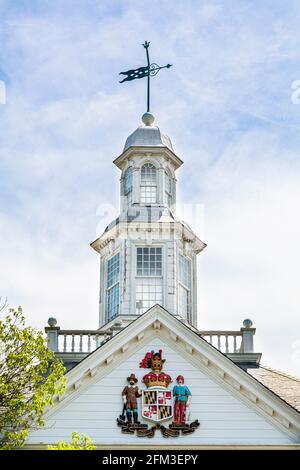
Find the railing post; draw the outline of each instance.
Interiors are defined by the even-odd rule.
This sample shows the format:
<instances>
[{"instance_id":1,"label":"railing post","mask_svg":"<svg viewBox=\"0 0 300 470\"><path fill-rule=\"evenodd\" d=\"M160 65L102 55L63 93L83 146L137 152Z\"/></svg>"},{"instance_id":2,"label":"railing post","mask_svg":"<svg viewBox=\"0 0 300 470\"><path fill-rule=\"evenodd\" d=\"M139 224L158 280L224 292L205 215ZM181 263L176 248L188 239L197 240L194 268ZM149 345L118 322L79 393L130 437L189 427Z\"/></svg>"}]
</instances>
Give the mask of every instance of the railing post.
<instances>
[{"instance_id":1,"label":"railing post","mask_svg":"<svg viewBox=\"0 0 300 470\"><path fill-rule=\"evenodd\" d=\"M240 330L242 333L242 337L243 353L253 353L254 351L254 344L253 339L256 329L252 327L253 322L249 319L245 319L243 322L243 326Z\"/></svg>"},{"instance_id":2,"label":"railing post","mask_svg":"<svg viewBox=\"0 0 300 470\"><path fill-rule=\"evenodd\" d=\"M60 329L60 327L57 327L57 321L55 318L51 317L48 320L48 327L45 327L45 331L47 335L48 343L48 347L54 352L58 352L58 332Z\"/></svg>"},{"instance_id":3,"label":"railing post","mask_svg":"<svg viewBox=\"0 0 300 470\"><path fill-rule=\"evenodd\" d=\"M116 319L118 320L115 320L113 324L110 328L111 332L112 332L112 336L116 336L114 335L119 332L119 331L123 329L123 324L122 320Z\"/></svg>"}]
</instances>

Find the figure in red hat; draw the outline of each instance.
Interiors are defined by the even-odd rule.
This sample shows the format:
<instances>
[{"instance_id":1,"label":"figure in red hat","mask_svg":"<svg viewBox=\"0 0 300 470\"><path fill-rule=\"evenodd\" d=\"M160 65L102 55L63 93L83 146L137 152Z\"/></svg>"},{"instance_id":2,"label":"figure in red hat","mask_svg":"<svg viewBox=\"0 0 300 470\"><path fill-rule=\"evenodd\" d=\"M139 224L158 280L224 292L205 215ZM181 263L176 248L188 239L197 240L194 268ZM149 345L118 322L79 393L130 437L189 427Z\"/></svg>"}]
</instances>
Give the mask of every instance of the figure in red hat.
<instances>
[{"instance_id":1,"label":"figure in red hat","mask_svg":"<svg viewBox=\"0 0 300 470\"><path fill-rule=\"evenodd\" d=\"M181 374L176 378L177 384L173 387L174 407L174 424L178 424L185 425L185 418L186 408L189 407L191 400L191 393L188 387L184 383L184 378Z\"/></svg>"}]
</instances>

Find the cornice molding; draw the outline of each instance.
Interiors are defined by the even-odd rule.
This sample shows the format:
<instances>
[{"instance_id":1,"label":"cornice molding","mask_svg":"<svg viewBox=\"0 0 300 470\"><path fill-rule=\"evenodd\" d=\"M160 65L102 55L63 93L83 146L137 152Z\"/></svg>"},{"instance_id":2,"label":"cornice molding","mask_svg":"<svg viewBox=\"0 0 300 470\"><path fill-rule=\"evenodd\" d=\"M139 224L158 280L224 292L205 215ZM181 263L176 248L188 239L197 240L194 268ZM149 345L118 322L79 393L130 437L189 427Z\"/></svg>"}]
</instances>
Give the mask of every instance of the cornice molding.
<instances>
[{"instance_id":1,"label":"cornice molding","mask_svg":"<svg viewBox=\"0 0 300 470\"><path fill-rule=\"evenodd\" d=\"M154 307L118 333L106 343L91 354L84 360L66 374L67 380L67 390L65 396L57 400L55 406L47 410L45 417L50 417L57 413L59 409L66 406L81 393L135 353L137 346L140 348L151 340L154 334L184 357L202 372L206 374L225 388L251 408L293 439L299 439L300 433L300 414L263 385L237 366L233 362L180 321L159 306Z\"/></svg>"},{"instance_id":2,"label":"cornice molding","mask_svg":"<svg viewBox=\"0 0 300 470\"><path fill-rule=\"evenodd\" d=\"M154 156L166 156L173 164L176 171L184 162L172 151L168 147L162 146L155 147L151 146L131 146L124 152L116 158L113 162L118 168L122 170L123 165L126 160L131 157L138 156L145 156L149 157Z\"/></svg>"},{"instance_id":3,"label":"cornice molding","mask_svg":"<svg viewBox=\"0 0 300 470\"><path fill-rule=\"evenodd\" d=\"M148 237L150 233L154 235L154 239L158 237L156 236L166 234L166 240L170 240L170 234L173 234L175 239L182 240L190 244L197 254L203 250L207 245L195 235L193 231L185 226L181 221L155 222L133 222L120 222L112 227L111 229L104 232L100 237L89 245L99 253L112 241L116 240L117 238L122 237L126 234L126 239L130 239L130 235L135 236L147 233Z\"/></svg>"}]
</instances>

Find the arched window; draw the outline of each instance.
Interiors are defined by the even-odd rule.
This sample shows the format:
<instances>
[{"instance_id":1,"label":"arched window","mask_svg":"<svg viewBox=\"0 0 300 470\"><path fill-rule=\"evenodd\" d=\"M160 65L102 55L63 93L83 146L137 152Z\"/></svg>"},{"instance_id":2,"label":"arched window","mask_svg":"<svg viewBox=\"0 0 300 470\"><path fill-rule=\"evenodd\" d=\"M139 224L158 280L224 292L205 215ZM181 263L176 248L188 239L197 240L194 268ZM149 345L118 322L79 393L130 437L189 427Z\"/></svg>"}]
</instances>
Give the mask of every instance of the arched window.
<instances>
[{"instance_id":1,"label":"arched window","mask_svg":"<svg viewBox=\"0 0 300 470\"><path fill-rule=\"evenodd\" d=\"M130 167L126 170L124 178L124 195L126 196L127 200L127 206L131 205L132 204L132 200L133 180L133 174L132 167Z\"/></svg>"},{"instance_id":2,"label":"arched window","mask_svg":"<svg viewBox=\"0 0 300 470\"><path fill-rule=\"evenodd\" d=\"M168 171L165 171L165 202L169 208L170 207L172 206L172 180L170 175Z\"/></svg>"},{"instance_id":3,"label":"arched window","mask_svg":"<svg viewBox=\"0 0 300 470\"><path fill-rule=\"evenodd\" d=\"M141 170L141 204L151 204L157 202L157 184L156 167L149 163L144 164Z\"/></svg>"}]
</instances>

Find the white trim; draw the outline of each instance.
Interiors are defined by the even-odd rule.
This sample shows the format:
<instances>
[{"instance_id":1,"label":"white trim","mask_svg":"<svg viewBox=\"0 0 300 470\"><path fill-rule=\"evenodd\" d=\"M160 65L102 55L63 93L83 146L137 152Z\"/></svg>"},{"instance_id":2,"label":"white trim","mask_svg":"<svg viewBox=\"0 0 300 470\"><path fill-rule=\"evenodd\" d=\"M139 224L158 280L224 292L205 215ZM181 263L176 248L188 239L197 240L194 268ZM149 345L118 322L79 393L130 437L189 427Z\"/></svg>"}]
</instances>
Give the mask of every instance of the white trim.
<instances>
[{"instance_id":1,"label":"white trim","mask_svg":"<svg viewBox=\"0 0 300 470\"><path fill-rule=\"evenodd\" d=\"M187 322L194 326L197 324L194 321L194 314L195 310L194 299L194 274L195 276L193 258L196 258L189 254L185 254L183 249L178 248L177 265L177 271L178 275L176 280L179 287L180 284L188 293L189 297L189 312L187 312L187 318L184 318ZM190 286L189 288L180 281L180 256L187 259L190 264ZM177 309L179 316L181 316L179 310L179 289L177 289Z\"/></svg>"},{"instance_id":2,"label":"white trim","mask_svg":"<svg viewBox=\"0 0 300 470\"><path fill-rule=\"evenodd\" d=\"M191 229L190 229L180 221L175 220L174 222L133 222L121 222L113 226L107 231L103 232L103 234L91 243L90 246L100 253L102 249L108 245L111 240L116 240L120 235L125 233L126 235L131 234L133 237L137 232L142 233L143 231L148 234L153 233L154 235L163 233L170 234L171 229L174 239L182 240L184 237L187 243L190 243L191 247L195 254L200 253L207 245L198 238Z\"/></svg>"},{"instance_id":3,"label":"white trim","mask_svg":"<svg viewBox=\"0 0 300 470\"><path fill-rule=\"evenodd\" d=\"M104 301L105 299L104 306L104 322L106 323L112 320L115 316L115 315L111 318L109 318L108 311L108 290L112 289L114 287L118 284L119 284L119 302L118 304L119 306L117 315L120 314L120 310L121 302L120 303L121 295L121 287L120 283L121 275L121 261L122 263L121 248L119 247L118 246L117 250L112 253L108 254L104 259L105 268L104 271ZM119 266L118 281L108 288L107 285L108 263L108 261L119 254Z\"/></svg>"},{"instance_id":4,"label":"white trim","mask_svg":"<svg viewBox=\"0 0 300 470\"><path fill-rule=\"evenodd\" d=\"M300 451L300 444L260 444L226 444L220 445L208 444L198 445L180 444L176 446L176 450L295 450ZM174 448L174 444L156 444L154 448L151 444L146 445L142 443L140 444L129 444L122 444L118 445L114 444L95 444L96 450L168 450L170 453ZM46 450L50 444L24 444L24 450Z\"/></svg>"},{"instance_id":5,"label":"white trim","mask_svg":"<svg viewBox=\"0 0 300 470\"><path fill-rule=\"evenodd\" d=\"M132 258L131 271L131 278L132 282L131 293L132 305L131 303L132 312L136 313L136 278L142 279L147 278L162 279L162 290L163 308L166 304L166 296L167 288L166 290L167 262L167 246L166 248L167 241L156 241L152 243L147 242L147 240L143 241L142 240L131 243L131 246L133 250ZM137 248L142 248L144 247L150 247L162 248L162 276L137 276Z\"/></svg>"},{"instance_id":6,"label":"white trim","mask_svg":"<svg viewBox=\"0 0 300 470\"><path fill-rule=\"evenodd\" d=\"M113 161L113 162L118 168L122 169L123 164L126 159L135 156L139 157L144 155L148 155L148 157L154 158L157 156L162 156L166 159L167 158L171 161L176 171L184 162L172 151L166 147L162 147L144 146L137 146L135 147L131 147L129 148Z\"/></svg>"},{"instance_id":7,"label":"white trim","mask_svg":"<svg viewBox=\"0 0 300 470\"><path fill-rule=\"evenodd\" d=\"M189 361L195 362L196 366L222 385L229 388L231 393L246 403L249 408L254 410L295 441L300 439L300 414L291 407L231 361L225 356L172 315L159 306L155 306L123 330L67 373L68 390L65 397L56 404L54 408L48 409L47 416L51 416L76 397L79 391L74 389L73 384L81 380L80 392L102 376L108 374L113 366L121 362L134 353L139 335L143 330L144 336L138 344L143 344L153 337L154 331L166 341L175 345L172 337L176 339L176 348L183 356L187 356ZM91 379L90 372L96 368L97 371ZM123 353L122 348L125 344L129 346ZM106 360L112 361L108 366ZM187 352L186 344L188 344L189 352Z\"/></svg>"}]
</instances>

